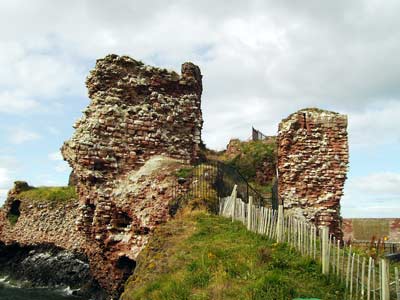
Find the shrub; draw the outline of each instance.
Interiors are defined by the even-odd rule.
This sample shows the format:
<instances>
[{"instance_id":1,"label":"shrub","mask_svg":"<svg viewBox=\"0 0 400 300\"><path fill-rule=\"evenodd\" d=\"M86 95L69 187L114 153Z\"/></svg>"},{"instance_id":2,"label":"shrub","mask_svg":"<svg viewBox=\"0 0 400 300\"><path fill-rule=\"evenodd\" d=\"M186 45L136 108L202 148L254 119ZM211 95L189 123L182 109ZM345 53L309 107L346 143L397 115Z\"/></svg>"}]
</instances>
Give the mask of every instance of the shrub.
<instances>
[{"instance_id":1,"label":"shrub","mask_svg":"<svg viewBox=\"0 0 400 300\"><path fill-rule=\"evenodd\" d=\"M264 162L268 162L275 165L276 159L276 147L275 143L266 143L262 141L251 141L249 142L244 142L240 144L240 147L242 154L237 156L232 160L229 163L239 170L239 172L249 180L256 178L256 173L258 169L262 169Z\"/></svg>"}]
</instances>

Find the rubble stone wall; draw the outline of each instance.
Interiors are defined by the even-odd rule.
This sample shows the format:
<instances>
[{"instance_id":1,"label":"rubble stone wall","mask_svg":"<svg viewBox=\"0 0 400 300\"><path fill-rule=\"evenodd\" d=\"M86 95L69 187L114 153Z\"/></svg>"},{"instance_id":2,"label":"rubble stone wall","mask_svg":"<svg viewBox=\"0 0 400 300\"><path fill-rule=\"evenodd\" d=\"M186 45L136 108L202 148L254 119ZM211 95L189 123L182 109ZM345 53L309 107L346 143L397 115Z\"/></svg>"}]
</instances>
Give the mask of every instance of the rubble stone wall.
<instances>
[{"instance_id":1,"label":"rubble stone wall","mask_svg":"<svg viewBox=\"0 0 400 300\"><path fill-rule=\"evenodd\" d=\"M17 243L23 246L42 244L51 244L64 249L76 251L83 253L85 245L85 236L76 230L75 222L79 215L79 204L76 199L71 201L58 203L46 201L40 202L16 198L9 197L5 206L0 212L0 241L6 244L12 244ZM20 215L15 225L12 225L7 218L7 205L17 200L20 201Z\"/></svg>"},{"instance_id":2,"label":"rubble stone wall","mask_svg":"<svg viewBox=\"0 0 400 300\"><path fill-rule=\"evenodd\" d=\"M202 117L201 110L202 76L198 67L191 63L183 63L180 75L174 72L149 66L126 56L109 55L99 60L87 79L86 83L91 101L88 107L84 110L82 118L73 126L76 130L71 139L65 142L62 148L62 154L73 169L80 205L80 212L77 222L78 229L97 246L88 248L90 264L96 278L105 289L118 295L126 278L127 269L131 269L137 256L146 244L149 236L156 226L169 218L168 204L173 197L173 178L176 170L198 159L201 140Z\"/></svg>"},{"instance_id":3,"label":"rubble stone wall","mask_svg":"<svg viewBox=\"0 0 400 300\"><path fill-rule=\"evenodd\" d=\"M318 225L328 225L332 233L338 238L342 237L340 222L340 199L343 194L343 188L346 177L349 156L348 153L347 116L332 112L316 109L303 109L291 115L279 124L278 141L278 171L279 175L278 184L279 201L283 204L286 211L314 222Z\"/></svg>"}]
</instances>

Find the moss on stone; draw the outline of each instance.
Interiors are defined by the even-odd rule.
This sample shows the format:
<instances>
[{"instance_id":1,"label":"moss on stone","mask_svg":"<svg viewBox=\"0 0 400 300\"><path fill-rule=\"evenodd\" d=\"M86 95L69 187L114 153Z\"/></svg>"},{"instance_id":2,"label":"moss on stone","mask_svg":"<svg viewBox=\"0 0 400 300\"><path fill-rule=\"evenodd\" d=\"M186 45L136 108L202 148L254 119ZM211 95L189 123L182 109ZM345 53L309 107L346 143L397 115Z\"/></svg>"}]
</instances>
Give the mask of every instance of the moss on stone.
<instances>
[{"instance_id":1,"label":"moss on stone","mask_svg":"<svg viewBox=\"0 0 400 300\"><path fill-rule=\"evenodd\" d=\"M11 225L13 226L17 223L19 216L14 214L8 214L7 217L8 220Z\"/></svg>"},{"instance_id":2,"label":"moss on stone","mask_svg":"<svg viewBox=\"0 0 400 300\"><path fill-rule=\"evenodd\" d=\"M193 168L181 168L175 173L176 177L181 178L187 178L191 175L193 174Z\"/></svg>"},{"instance_id":3,"label":"moss on stone","mask_svg":"<svg viewBox=\"0 0 400 300\"><path fill-rule=\"evenodd\" d=\"M47 201L64 202L77 199L76 187L72 186L68 186L64 187L32 187L31 189L20 192L16 197L22 200L39 201Z\"/></svg>"}]
</instances>

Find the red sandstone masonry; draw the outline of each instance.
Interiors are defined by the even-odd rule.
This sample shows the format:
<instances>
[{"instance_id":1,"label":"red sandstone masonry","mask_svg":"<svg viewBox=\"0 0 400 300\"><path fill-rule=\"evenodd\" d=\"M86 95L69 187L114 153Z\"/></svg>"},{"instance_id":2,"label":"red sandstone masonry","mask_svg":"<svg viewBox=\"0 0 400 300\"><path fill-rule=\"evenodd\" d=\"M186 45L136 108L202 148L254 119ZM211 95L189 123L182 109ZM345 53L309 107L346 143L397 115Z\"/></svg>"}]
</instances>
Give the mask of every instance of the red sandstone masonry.
<instances>
[{"instance_id":1,"label":"red sandstone masonry","mask_svg":"<svg viewBox=\"0 0 400 300\"><path fill-rule=\"evenodd\" d=\"M64 249L85 253L86 237L76 229L75 222L80 213L79 209L79 204L77 200L72 200L67 203L58 203L45 201L41 202L33 202L27 199L22 199L9 197L8 201L21 200L20 210L21 214L16 225L11 225L7 219L5 210L0 210L0 241L6 244L12 244L17 243L22 246L36 245L41 244L51 244Z\"/></svg>"},{"instance_id":2,"label":"red sandstone masonry","mask_svg":"<svg viewBox=\"0 0 400 300\"><path fill-rule=\"evenodd\" d=\"M343 188L346 177L348 161L347 117L337 113L316 109L303 109L291 115L279 124L278 145L279 198L287 211L312 221L319 225L328 225L332 233L338 238L342 237L340 222L340 199L343 193Z\"/></svg>"},{"instance_id":3,"label":"red sandstone masonry","mask_svg":"<svg viewBox=\"0 0 400 300\"><path fill-rule=\"evenodd\" d=\"M75 125L76 131L70 140L66 142L62 148L63 155L73 169L79 196L80 212L77 222L78 228L94 246L88 248L89 259L94 276L106 290L117 295L125 279L125 270L118 268L118 260L122 257L134 260L146 244L150 234L158 224L167 221L169 217L168 206L172 196L173 173L184 164L197 161L201 139L202 117L201 110L202 76L199 68L191 63L182 64L181 76L174 72L149 66L125 56L109 55L97 61L95 69L89 75L86 82L91 100L82 117Z\"/></svg>"}]
</instances>

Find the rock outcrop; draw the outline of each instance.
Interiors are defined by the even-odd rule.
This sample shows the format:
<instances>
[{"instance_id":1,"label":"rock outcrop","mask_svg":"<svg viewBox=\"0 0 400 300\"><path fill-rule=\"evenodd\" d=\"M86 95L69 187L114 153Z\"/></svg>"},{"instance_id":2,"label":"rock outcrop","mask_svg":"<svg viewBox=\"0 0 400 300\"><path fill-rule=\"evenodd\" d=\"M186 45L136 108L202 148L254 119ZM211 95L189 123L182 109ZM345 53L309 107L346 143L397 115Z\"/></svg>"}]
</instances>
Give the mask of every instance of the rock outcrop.
<instances>
[{"instance_id":1,"label":"rock outcrop","mask_svg":"<svg viewBox=\"0 0 400 300\"><path fill-rule=\"evenodd\" d=\"M288 212L296 214L314 222L318 225L328 225L332 233L338 238L342 237L340 222L340 199L343 193L343 188L347 173L348 157L347 116L336 113L317 109L304 109L293 114L279 124L278 141L278 167L279 177L278 181L280 201Z\"/></svg>"},{"instance_id":2,"label":"rock outcrop","mask_svg":"<svg viewBox=\"0 0 400 300\"><path fill-rule=\"evenodd\" d=\"M29 199L23 196L22 192L32 189L26 182L18 181L10 191L3 207L0 211L0 272L14 280L19 280L31 286L67 286L79 290L79 294L89 297L96 295L96 299L103 299L104 293L90 273L86 250L95 246L87 240L86 236L77 230L75 223L80 214L78 199L67 199L63 201L54 201L46 199L38 200Z\"/></svg>"},{"instance_id":3,"label":"rock outcrop","mask_svg":"<svg viewBox=\"0 0 400 300\"><path fill-rule=\"evenodd\" d=\"M102 59L98 60L95 68L88 77L86 82L91 100L82 117L75 125L76 130L71 139L62 146L62 154L73 169L80 205L80 209L77 225L80 232L84 232L87 240L94 245L87 248L92 271L102 287L116 295L120 292L123 282L135 266L135 259L146 244L149 236L156 226L169 218L169 203L173 196L173 174L186 163L194 162L198 158L201 139L202 117L200 103L202 88L200 69L191 63L182 64L181 74L149 66L125 56L109 55Z\"/></svg>"}]
</instances>

